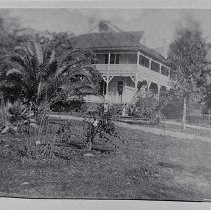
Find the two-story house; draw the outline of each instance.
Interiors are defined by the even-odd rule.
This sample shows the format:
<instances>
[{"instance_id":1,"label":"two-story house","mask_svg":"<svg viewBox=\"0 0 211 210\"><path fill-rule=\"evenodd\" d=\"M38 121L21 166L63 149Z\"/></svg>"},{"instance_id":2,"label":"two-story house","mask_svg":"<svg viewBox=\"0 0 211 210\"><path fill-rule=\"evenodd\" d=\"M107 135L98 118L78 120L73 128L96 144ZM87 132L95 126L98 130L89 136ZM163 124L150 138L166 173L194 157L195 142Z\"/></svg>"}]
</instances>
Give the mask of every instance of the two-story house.
<instances>
[{"instance_id":1,"label":"two-story house","mask_svg":"<svg viewBox=\"0 0 211 210\"><path fill-rule=\"evenodd\" d=\"M97 25L98 31L80 35L76 37L76 48L88 48L95 52L97 59L96 68L102 75L103 80L102 83L102 92L105 97L106 101L109 101L113 103L127 103L131 101L136 93L144 86L147 91L152 91L159 96L161 94L171 87L169 85L170 73L170 69L168 66L167 60L160 54L156 51L147 47L141 42L144 32L142 31L132 31L126 32L119 30L112 30L106 22L102 21Z\"/></svg>"}]
</instances>

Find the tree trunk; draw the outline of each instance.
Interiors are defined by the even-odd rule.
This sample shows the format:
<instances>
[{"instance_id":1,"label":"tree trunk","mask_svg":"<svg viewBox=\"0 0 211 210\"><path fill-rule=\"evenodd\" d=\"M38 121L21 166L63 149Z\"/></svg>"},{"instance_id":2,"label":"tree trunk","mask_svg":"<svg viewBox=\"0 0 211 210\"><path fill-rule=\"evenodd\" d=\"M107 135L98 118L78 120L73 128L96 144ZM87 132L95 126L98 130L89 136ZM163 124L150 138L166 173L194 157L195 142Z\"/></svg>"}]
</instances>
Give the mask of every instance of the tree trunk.
<instances>
[{"instance_id":1,"label":"tree trunk","mask_svg":"<svg viewBox=\"0 0 211 210\"><path fill-rule=\"evenodd\" d=\"M1 113L2 111L1 116L4 123L5 125L6 123L6 108L3 94L1 92Z\"/></svg>"},{"instance_id":2,"label":"tree trunk","mask_svg":"<svg viewBox=\"0 0 211 210\"><path fill-rule=\"evenodd\" d=\"M186 121L186 110L187 102L187 98L188 97L184 96L183 105L183 114L182 125L182 129L185 129L186 127L186 123L185 125Z\"/></svg>"},{"instance_id":3,"label":"tree trunk","mask_svg":"<svg viewBox=\"0 0 211 210\"><path fill-rule=\"evenodd\" d=\"M41 94L42 82L39 82L38 86L37 95L36 103L38 104L39 100Z\"/></svg>"},{"instance_id":4,"label":"tree trunk","mask_svg":"<svg viewBox=\"0 0 211 210\"><path fill-rule=\"evenodd\" d=\"M91 136L87 145L89 151L90 150L92 149L92 139Z\"/></svg>"}]
</instances>

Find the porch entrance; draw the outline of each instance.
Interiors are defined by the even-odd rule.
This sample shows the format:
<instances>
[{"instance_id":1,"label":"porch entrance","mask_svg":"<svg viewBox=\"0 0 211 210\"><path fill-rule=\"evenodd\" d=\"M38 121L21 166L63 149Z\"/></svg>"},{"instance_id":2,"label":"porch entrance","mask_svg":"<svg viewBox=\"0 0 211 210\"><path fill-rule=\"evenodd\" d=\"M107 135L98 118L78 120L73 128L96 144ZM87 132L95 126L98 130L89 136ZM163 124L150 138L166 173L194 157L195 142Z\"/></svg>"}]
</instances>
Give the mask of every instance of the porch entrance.
<instances>
[{"instance_id":1,"label":"porch entrance","mask_svg":"<svg viewBox=\"0 0 211 210\"><path fill-rule=\"evenodd\" d=\"M123 81L118 81L117 83L117 87L118 99L118 103L122 103L123 102L122 99L124 85Z\"/></svg>"},{"instance_id":2,"label":"porch entrance","mask_svg":"<svg viewBox=\"0 0 211 210\"><path fill-rule=\"evenodd\" d=\"M131 101L135 93L135 84L131 77L113 76L107 85L106 80L103 81L105 82L101 82L101 92L109 102L114 103L127 103Z\"/></svg>"}]
</instances>

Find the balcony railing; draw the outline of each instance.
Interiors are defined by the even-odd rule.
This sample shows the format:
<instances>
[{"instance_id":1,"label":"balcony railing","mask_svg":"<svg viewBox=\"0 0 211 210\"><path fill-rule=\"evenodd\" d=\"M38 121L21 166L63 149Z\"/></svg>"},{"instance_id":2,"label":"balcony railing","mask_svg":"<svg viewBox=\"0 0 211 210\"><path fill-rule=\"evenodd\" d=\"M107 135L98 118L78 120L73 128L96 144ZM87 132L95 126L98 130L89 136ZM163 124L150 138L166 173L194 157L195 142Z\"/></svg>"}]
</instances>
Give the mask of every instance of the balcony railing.
<instances>
[{"instance_id":1,"label":"balcony railing","mask_svg":"<svg viewBox=\"0 0 211 210\"><path fill-rule=\"evenodd\" d=\"M144 80L152 82L158 84L166 86L170 85L168 84L169 82L169 77L160 73L161 72L156 72L146 67L139 65L138 67L137 76L139 80Z\"/></svg>"},{"instance_id":2,"label":"balcony railing","mask_svg":"<svg viewBox=\"0 0 211 210\"><path fill-rule=\"evenodd\" d=\"M145 80L159 84L167 86L169 81L169 77L160 73L161 72L156 72L148 68L141 65L133 64L109 64L109 67L108 64L97 64L96 66L97 70L101 72L103 75L118 76L133 76L137 75L139 81L140 80Z\"/></svg>"},{"instance_id":3,"label":"balcony railing","mask_svg":"<svg viewBox=\"0 0 211 210\"><path fill-rule=\"evenodd\" d=\"M100 71L103 75L107 75L107 72L109 72L109 75L125 75L136 74L137 70L137 64L109 64L109 67L108 64L97 64L96 66L98 71Z\"/></svg>"}]
</instances>

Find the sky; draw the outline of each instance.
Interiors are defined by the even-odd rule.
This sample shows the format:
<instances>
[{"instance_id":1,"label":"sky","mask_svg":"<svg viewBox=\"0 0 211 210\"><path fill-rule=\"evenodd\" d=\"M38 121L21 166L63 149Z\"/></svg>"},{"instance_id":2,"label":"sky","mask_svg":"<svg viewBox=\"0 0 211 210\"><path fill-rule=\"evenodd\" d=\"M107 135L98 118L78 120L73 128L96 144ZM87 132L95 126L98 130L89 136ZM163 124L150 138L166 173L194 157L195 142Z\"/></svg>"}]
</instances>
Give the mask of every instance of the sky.
<instances>
[{"instance_id":1,"label":"sky","mask_svg":"<svg viewBox=\"0 0 211 210\"><path fill-rule=\"evenodd\" d=\"M153 47L153 48L161 46L165 41L168 43L173 40L174 36L175 30L179 23L185 24L184 17L190 16L194 19L200 22L204 37L211 43L211 9L203 9L199 10L195 9L190 10L184 9L90 9L51 9L32 9L26 8L28 9L7 9L8 16L17 18L22 26L32 28L39 31L46 31L44 30L59 32L63 31L72 32L75 34L87 33L93 26L103 19L107 20L121 29L125 31L144 31L145 35L145 42L148 47Z\"/></svg>"}]
</instances>

